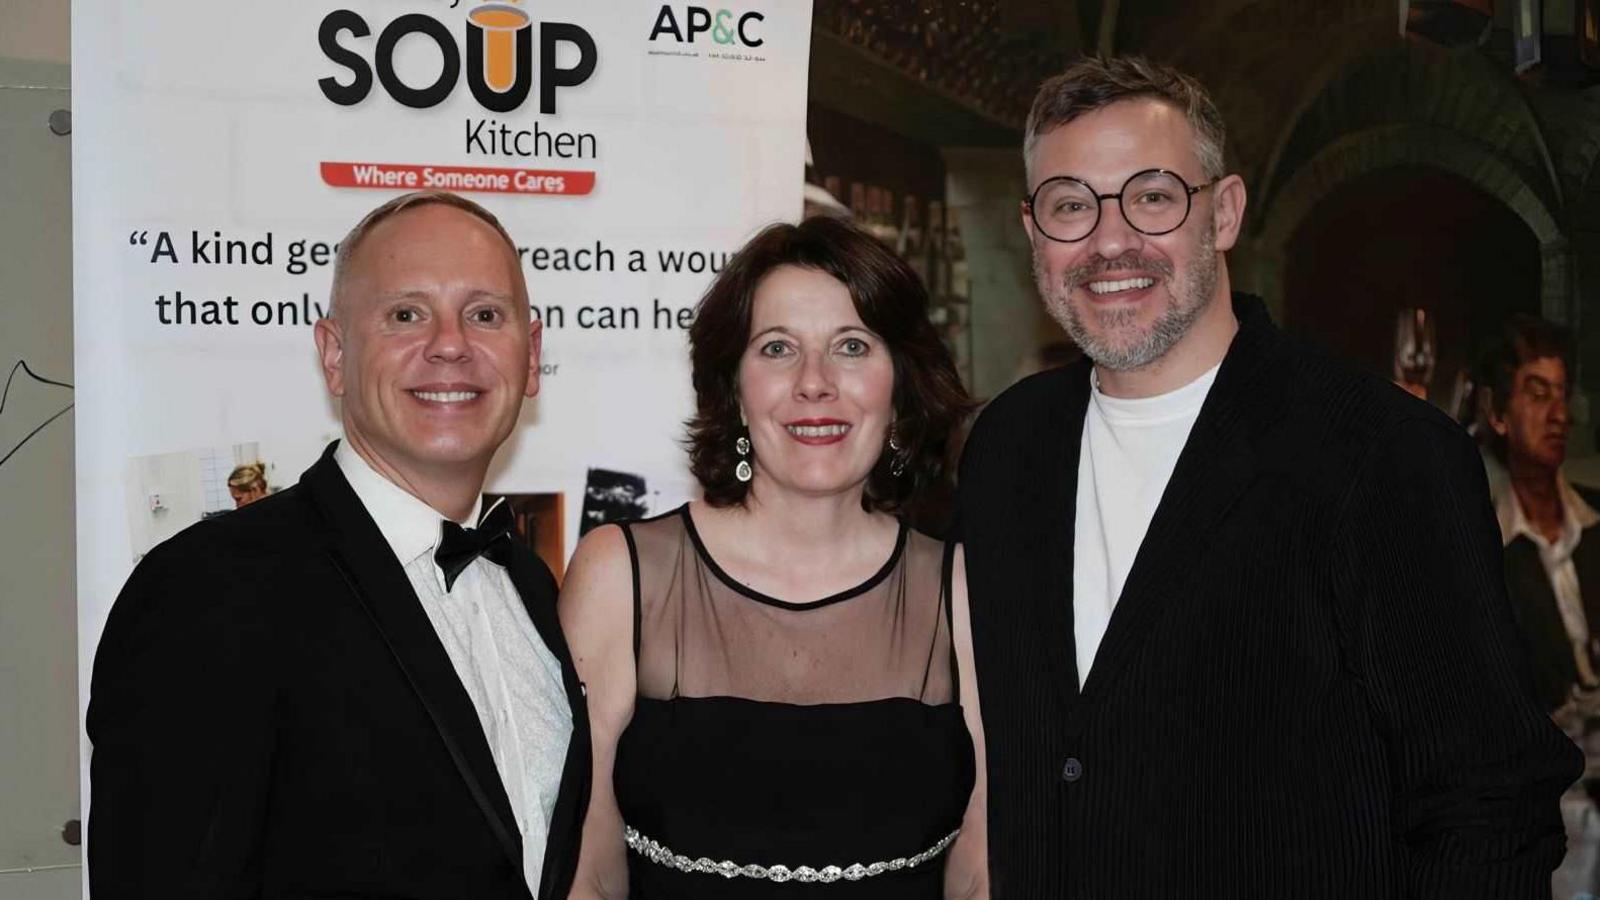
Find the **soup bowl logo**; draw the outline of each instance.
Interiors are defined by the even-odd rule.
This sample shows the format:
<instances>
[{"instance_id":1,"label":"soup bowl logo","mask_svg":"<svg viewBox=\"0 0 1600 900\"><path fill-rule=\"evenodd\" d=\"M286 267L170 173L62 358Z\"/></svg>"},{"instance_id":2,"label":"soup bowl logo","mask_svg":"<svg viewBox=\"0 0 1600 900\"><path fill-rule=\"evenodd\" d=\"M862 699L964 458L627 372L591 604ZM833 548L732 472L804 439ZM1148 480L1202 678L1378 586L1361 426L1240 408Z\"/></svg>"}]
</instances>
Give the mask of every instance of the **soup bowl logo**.
<instances>
[{"instance_id":1,"label":"soup bowl logo","mask_svg":"<svg viewBox=\"0 0 1600 900\"><path fill-rule=\"evenodd\" d=\"M532 76L532 37L531 18L526 12L510 4L488 3L474 9L468 15L467 64L469 72L481 70L483 86L495 94L505 94L514 90L525 98ZM477 80L469 81L476 95Z\"/></svg>"},{"instance_id":2,"label":"soup bowl logo","mask_svg":"<svg viewBox=\"0 0 1600 900\"><path fill-rule=\"evenodd\" d=\"M364 101L376 82L397 102L421 110L440 104L452 94L462 77L461 47L447 26L431 16L419 13L400 15L381 30L373 48L371 63L359 48L372 33L372 26L359 14L346 8L329 12L319 27L319 45L329 60L349 71L346 82L335 76L322 77L317 83L328 100L347 107ZM477 103L489 111L507 114L524 104L535 82L534 22L526 11L510 3L487 2L471 10L464 21L465 79ZM559 89L584 84L596 68L597 52L593 38L581 26L559 22L540 22L537 60L540 114L555 114ZM395 68L394 50L403 39L415 35L430 40L441 53L442 67L433 82L420 85L408 82ZM570 44L579 51L575 65L563 68L557 64L559 45ZM347 34L355 40L348 44L341 42Z\"/></svg>"}]
</instances>

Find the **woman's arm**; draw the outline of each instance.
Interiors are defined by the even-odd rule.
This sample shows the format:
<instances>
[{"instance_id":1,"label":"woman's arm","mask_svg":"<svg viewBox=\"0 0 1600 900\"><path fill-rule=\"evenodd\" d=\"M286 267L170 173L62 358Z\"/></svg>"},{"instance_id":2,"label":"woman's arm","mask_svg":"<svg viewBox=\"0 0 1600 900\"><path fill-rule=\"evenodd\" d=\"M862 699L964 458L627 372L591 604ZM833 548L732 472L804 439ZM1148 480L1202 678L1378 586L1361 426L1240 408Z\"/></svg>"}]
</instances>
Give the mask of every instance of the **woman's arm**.
<instances>
[{"instance_id":1,"label":"woman's arm","mask_svg":"<svg viewBox=\"0 0 1600 900\"><path fill-rule=\"evenodd\" d=\"M574 900L623 900L629 892L622 821L613 788L613 765L619 737L631 719L636 692L635 664L632 655L632 565L625 536L618 526L605 526L590 533L581 541L566 574L558 605L560 619L579 677L586 687L592 734L593 778L590 802L584 822L580 856L570 898Z\"/></svg>"},{"instance_id":2,"label":"woman's arm","mask_svg":"<svg viewBox=\"0 0 1600 900\"><path fill-rule=\"evenodd\" d=\"M951 580L952 617L952 636L957 660L959 691L965 721L974 746L976 770L974 788L963 820L961 834L951 848L945 872L945 897L949 900L988 900L989 882L987 848L987 796L986 755L974 662L963 548L958 546L954 552Z\"/></svg>"}]
</instances>

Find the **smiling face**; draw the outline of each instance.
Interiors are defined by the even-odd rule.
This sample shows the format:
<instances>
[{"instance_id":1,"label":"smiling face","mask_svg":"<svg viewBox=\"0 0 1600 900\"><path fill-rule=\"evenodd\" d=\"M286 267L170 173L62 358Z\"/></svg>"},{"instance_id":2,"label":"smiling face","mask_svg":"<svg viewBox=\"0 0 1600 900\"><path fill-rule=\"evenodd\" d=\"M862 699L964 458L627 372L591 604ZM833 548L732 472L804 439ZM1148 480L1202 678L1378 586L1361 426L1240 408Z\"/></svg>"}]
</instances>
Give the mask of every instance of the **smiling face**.
<instances>
[{"instance_id":1,"label":"smiling face","mask_svg":"<svg viewBox=\"0 0 1600 900\"><path fill-rule=\"evenodd\" d=\"M1219 295L1219 255L1233 246L1243 203L1243 184L1231 176L1195 194L1186 222L1167 234L1151 236L1132 228L1113 199L1104 199L1098 223L1085 239L1069 244L1052 240L1040 232L1026 203L1021 215L1032 244L1035 280L1048 310L1089 357L1101 366L1116 371L1140 369L1159 359L1183 340ZM1173 171L1192 187L1207 183L1190 125L1179 108L1154 98L1123 99L1081 116L1040 136L1030 160L1035 186L1054 176L1074 176L1102 195L1120 191L1131 176L1151 168ZM1140 199L1131 195L1126 201L1131 209Z\"/></svg>"},{"instance_id":2,"label":"smiling face","mask_svg":"<svg viewBox=\"0 0 1600 900\"><path fill-rule=\"evenodd\" d=\"M860 490L884 450L893 416L894 365L887 344L863 324L846 286L830 274L786 264L775 269L758 284L752 299L750 338L737 371L739 400L752 442L758 496L769 486L815 496Z\"/></svg>"},{"instance_id":3,"label":"smiling face","mask_svg":"<svg viewBox=\"0 0 1600 900\"><path fill-rule=\"evenodd\" d=\"M369 462L399 478L434 480L482 471L515 425L523 398L536 395L540 325L529 321L526 292L513 252L490 225L465 211L438 203L407 208L374 225L357 247L340 279L336 318L319 321L316 336L328 389L340 399L346 438Z\"/></svg>"}]
</instances>

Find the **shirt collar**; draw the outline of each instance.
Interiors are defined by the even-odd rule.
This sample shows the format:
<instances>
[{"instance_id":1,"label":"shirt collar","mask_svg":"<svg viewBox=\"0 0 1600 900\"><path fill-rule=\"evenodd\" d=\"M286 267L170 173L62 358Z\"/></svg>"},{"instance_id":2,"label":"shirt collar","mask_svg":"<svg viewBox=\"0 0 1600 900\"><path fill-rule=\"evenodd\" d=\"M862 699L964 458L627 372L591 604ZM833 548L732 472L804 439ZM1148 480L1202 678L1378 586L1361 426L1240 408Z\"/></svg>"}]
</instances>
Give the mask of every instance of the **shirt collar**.
<instances>
[{"instance_id":1,"label":"shirt collar","mask_svg":"<svg viewBox=\"0 0 1600 900\"><path fill-rule=\"evenodd\" d=\"M1221 367L1220 362L1187 384L1166 393L1150 397L1132 398L1117 398L1104 394L1100 388L1097 367L1091 370L1091 385L1093 402L1105 418L1117 424L1156 425L1197 416Z\"/></svg>"},{"instance_id":2,"label":"shirt collar","mask_svg":"<svg viewBox=\"0 0 1600 900\"><path fill-rule=\"evenodd\" d=\"M1595 525L1600 523L1600 513L1593 509L1573 487L1562 473L1558 481L1558 486L1563 498L1563 506L1569 519L1573 519L1580 530L1591 528Z\"/></svg>"},{"instance_id":3,"label":"shirt collar","mask_svg":"<svg viewBox=\"0 0 1600 900\"><path fill-rule=\"evenodd\" d=\"M402 566L406 566L424 554L432 552L440 540L442 523L447 517L391 481L368 463L344 439L335 450L334 458L348 482L377 526ZM463 523L476 523L482 504L481 495L474 503L473 509Z\"/></svg>"},{"instance_id":4,"label":"shirt collar","mask_svg":"<svg viewBox=\"0 0 1600 900\"><path fill-rule=\"evenodd\" d=\"M1563 472L1557 471L1557 489L1562 501L1563 515L1562 533L1555 546L1569 552L1579 541L1582 531L1600 523L1600 515L1577 493ZM1493 482L1496 517L1500 527L1503 545L1508 545L1519 536L1525 536L1542 548L1547 542L1528 522L1509 477Z\"/></svg>"}]
</instances>

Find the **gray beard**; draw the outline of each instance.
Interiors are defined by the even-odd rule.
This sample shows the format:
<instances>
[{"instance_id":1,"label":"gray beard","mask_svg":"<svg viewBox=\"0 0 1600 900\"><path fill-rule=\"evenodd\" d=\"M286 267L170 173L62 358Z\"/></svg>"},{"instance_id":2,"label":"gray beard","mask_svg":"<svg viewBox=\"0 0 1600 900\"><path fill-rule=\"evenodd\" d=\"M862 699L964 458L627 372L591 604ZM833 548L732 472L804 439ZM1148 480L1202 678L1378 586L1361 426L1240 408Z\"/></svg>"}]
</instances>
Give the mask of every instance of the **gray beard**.
<instances>
[{"instance_id":1,"label":"gray beard","mask_svg":"<svg viewBox=\"0 0 1600 900\"><path fill-rule=\"evenodd\" d=\"M1036 253L1034 257L1034 279L1050 313L1085 354L1098 365L1112 371L1140 370L1160 359L1188 332L1214 298L1217 276L1214 236L1209 229L1201 231L1193 264L1182 281L1172 282L1170 264L1134 261L1138 268L1169 277L1167 304L1150 328L1136 332L1137 309L1081 310L1072 301L1072 292L1092 275L1113 269L1121 260L1093 264L1068 271L1059 285L1050 285ZM1085 321L1085 313L1092 318L1093 328Z\"/></svg>"}]
</instances>

